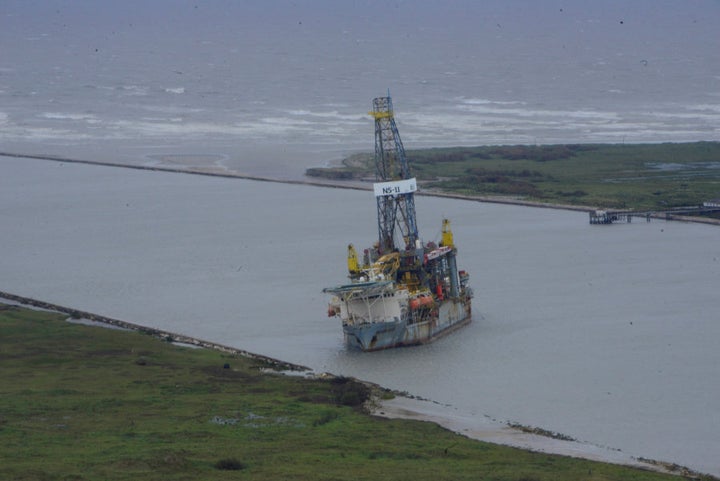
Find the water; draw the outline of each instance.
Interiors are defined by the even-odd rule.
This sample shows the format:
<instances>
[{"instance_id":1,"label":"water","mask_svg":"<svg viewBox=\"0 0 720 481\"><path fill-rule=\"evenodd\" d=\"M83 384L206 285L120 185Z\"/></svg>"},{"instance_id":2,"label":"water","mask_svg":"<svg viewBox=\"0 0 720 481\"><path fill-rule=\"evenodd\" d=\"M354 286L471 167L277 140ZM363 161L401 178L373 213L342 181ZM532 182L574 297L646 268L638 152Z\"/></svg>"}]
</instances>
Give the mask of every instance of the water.
<instances>
[{"instance_id":1,"label":"water","mask_svg":"<svg viewBox=\"0 0 720 481\"><path fill-rule=\"evenodd\" d=\"M460 253L458 267L469 270L476 294L474 324L428 346L366 354L345 350L338 320L325 317L327 299L320 289L345 279L345 244L367 245L375 238L374 202L371 193L5 158L0 158L0 290L224 343L326 371L355 376L451 405L456 411L538 426L639 456L675 462L720 475L716 454L720 446L719 338L717 280L720 276L720 244L715 226L660 222L589 226L586 214L422 197L417 199L420 232L427 240L439 240L442 215L450 215Z\"/></svg>"},{"instance_id":2,"label":"water","mask_svg":"<svg viewBox=\"0 0 720 481\"><path fill-rule=\"evenodd\" d=\"M716 27L720 22L720 6L713 0L679 2L671 0L601 1L592 3L504 1L316 1L177 2L170 0L80 3L68 1L30 2L6 0L0 13L0 139L3 151L53 154L130 163L173 163L173 155L193 155L199 165L284 178L299 178L307 167L335 161L348 152L371 149L371 99L392 90L405 147L566 142L654 142L720 140L720 40Z\"/></svg>"},{"instance_id":3,"label":"water","mask_svg":"<svg viewBox=\"0 0 720 481\"><path fill-rule=\"evenodd\" d=\"M447 403L462 411L535 425L642 456L666 459L719 475L720 425L717 340L718 231L714 227L659 223L590 227L584 214L418 198L419 226L426 239L439 236L442 215L452 216L462 267L470 271L477 295L475 324L430 346L366 355L346 352L336 320L323 318L326 302L320 288L344 279L346 242L362 246L374 241L374 203L365 193L130 171L2 158L0 166L0 289L229 344L328 371L350 374ZM187 166L287 179L301 179L306 168L335 162L347 153L372 150L371 99L391 89L404 147L563 142L650 142L720 140L720 5L714 0L656 0L579 2L503 0L310 2L278 1L29 2L5 0L0 15L0 151L52 155L145 165Z\"/></svg>"}]
</instances>

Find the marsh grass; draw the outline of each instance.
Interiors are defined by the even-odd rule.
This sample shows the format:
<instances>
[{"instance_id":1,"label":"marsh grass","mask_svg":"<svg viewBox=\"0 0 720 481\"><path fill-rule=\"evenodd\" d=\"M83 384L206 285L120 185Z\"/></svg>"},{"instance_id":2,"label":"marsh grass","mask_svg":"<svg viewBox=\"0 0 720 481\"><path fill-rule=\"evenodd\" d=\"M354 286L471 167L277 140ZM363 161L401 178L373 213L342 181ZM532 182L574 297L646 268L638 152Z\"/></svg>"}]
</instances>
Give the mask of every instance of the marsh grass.
<instances>
[{"instance_id":1,"label":"marsh grass","mask_svg":"<svg viewBox=\"0 0 720 481\"><path fill-rule=\"evenodd\" d=\"M351 479L438 480L442 479L543 480L662 480L676 477L546 454L535 454L516 449L473 441L429 423L373 418L362 411L359 399L368 397L367 387L349 378L307 379L261 372L262 364L247 358L233 357L211 350L178 347L143 334L67 323L62 315L0 305L0 480L124 480L273 479L316 480Z\"/></svg>"},{"instance_id":2,"label":"marsh grass","mask_svg":"<svg viewBox=\"0 0 720 481\"><path fill-rule=\"evenodd\" d=\"M525 145L441 148L406 151L414 175L421 181L424 188L469 195L502 196L543 202L596 207L661 210L673 207L695 205L711 199L720 198L720 142L696 142L690 143L640 144L593 144L529 146ZM347 168L319 169L310 170L307 174L333 178L338 172L358 178L372 176L374 171L372 154L356 154L345 160Z\"/></svg>"}]
</instances>

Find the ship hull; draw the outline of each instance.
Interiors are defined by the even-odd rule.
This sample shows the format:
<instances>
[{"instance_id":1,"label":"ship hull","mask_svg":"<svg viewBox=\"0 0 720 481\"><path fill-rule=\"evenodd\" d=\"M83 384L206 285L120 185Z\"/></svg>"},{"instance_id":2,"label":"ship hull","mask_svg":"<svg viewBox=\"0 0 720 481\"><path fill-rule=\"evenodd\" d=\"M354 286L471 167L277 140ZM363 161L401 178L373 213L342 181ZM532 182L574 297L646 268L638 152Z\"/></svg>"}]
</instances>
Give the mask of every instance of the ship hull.
<instances>
[{"instance_id":1,"label":"ship hull","mask_svg":"<svg viewBox=\"0 0 720 481\"><path fill-rule=\"evenodd\" d=\"M344 324L343 329L346 343L348 347L365 351L376 351L391 348L424 344L432 341L470 323L472 319L471 314L471 299L450 299L444 301L439 305L437 316L421 322L411 323L406 320L397 320L365 323L361 324Z\"/></svg>"}]
</instances>

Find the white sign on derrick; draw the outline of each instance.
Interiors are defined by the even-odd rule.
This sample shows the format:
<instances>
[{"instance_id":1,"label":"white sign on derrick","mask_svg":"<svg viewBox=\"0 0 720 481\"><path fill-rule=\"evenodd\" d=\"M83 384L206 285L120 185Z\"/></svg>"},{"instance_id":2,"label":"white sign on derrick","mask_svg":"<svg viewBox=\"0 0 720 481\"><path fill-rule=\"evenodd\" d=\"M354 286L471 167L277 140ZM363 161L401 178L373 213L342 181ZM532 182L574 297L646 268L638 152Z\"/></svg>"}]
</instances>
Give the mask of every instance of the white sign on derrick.
<instances>
[{"instance_id":1,"label":"white sign on derrick","mask_svg":"<svg viewBox=\"0 0 720 481\"><path fill-rule=\"evenodd\" d=\"M392 196L414 192L417 190L417 185L416 178L409 179L405 179L396 181L377 183L373 183L375 197L388 196Z\"/></svg>"}]
</instances>

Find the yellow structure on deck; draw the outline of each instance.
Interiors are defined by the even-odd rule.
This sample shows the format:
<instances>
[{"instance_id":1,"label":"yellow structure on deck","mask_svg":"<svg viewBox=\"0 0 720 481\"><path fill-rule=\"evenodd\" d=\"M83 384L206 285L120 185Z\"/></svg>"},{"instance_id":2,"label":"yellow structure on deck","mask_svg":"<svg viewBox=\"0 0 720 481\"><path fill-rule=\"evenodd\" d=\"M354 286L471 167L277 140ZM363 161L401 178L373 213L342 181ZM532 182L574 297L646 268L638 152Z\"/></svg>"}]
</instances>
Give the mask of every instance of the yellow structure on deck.
<instances>
[{"instance_id":1,"label":"yellow structure on deck","mask_svg":"<svg viewBox=\"0 0 720 481\"><path fill-rule=\"evenodd\" d=\"M400 253L394 252L382 256L375 262L374 262L370 271L372 279L394 279L400 264Z\"/></svg>"},{"instance_id":2,"label":"yellow structure on deck","mask_svg":"<svg viewBox=\"0 0 720 481\"><path fill-rule=\"evenodd\" d=\"M443 219L442 226L442 235L441 246L446 246L454 249L454 241L452 232L450 228L450 223L449 219Z\"/></svg>"},{"instance_id":3,"label":"yellow structure on deck","mask_svg":"<svg viewBox=\"0 0 720 481\"><path fill-rule=\"evenodd\" d=\"M357 253L353 245L354 244L348 244L348 260L347 258L348 265L348 272L352 275L359 273L360 271Z\"/></svg>"}]
</instances>

